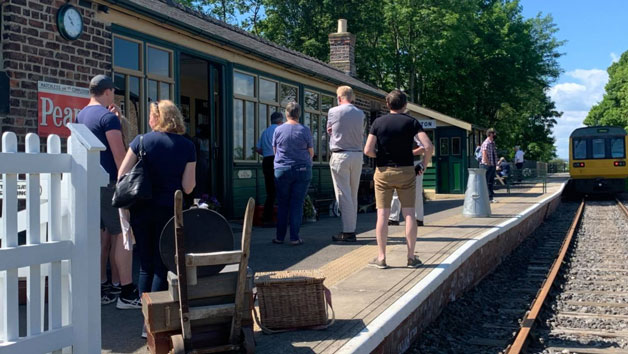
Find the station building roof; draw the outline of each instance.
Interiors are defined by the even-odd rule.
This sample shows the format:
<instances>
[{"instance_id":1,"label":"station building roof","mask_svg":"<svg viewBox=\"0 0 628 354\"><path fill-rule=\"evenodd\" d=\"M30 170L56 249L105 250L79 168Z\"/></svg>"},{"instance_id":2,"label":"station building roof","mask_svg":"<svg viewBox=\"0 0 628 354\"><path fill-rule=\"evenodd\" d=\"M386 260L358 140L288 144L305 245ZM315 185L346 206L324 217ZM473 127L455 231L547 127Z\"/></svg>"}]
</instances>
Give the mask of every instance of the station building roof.
<instances>
[{"instance_id":1,"label":"station building roof","mask_svg":"<svg viewBox=\"0 0 628 354\"><path fill-rule=\"evenodd\" d=\"M109 3L117 5L159 20L164 23L169 24L235 49L301 72L340 85L349 85L357 91L382 99L386 96L386 92L349 75L327 63L299 52L269 41L239 28L213 18L201 12L170 0L103 0ZM418 118L426 117L469 131L473 129L474 125L413 103L408 103L410 114Z\"/></svg>"},{"instance_id":2,"label":"station building roof","mask_svg":"<svg viewBox=\"0 0 628 354\"><path fill-rule=\"evenodd\" d=\"M327 63L264 39L241 29L213 18L200 12L170 0L108 0L106 1L158 19L164 22L181 28L192 33L196 33L217 42L260 57L290 68L294 68L312 76L321 78L336 84L348 85L359 91L381 98L385 97L386 92L370 85L343 72Z\"/></svg>"}]
</instances>

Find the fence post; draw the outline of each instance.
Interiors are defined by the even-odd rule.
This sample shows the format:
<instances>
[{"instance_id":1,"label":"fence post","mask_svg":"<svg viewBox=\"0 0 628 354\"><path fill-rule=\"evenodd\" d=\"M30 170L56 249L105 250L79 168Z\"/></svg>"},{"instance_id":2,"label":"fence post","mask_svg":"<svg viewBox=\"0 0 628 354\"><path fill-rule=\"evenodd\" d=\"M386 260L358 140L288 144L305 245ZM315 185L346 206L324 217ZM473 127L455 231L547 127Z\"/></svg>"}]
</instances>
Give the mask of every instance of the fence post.
<instances>
[{"instance_id":1,"label":"fence post","mask_svg":"<svg viewBox=\"0 0 628 354\"><path fill-rule=\"evenodd\" d=\"M82 124L67 124L71 132L72 176L72 235L75 247L71 264L72 300L72 320L75 340L74 347L74 353L101 353L100 268L100 187L105 184L104 171L100 165L100 151L105 150L104 145Z\"/></svg>"},{"instance_id":2,"label":"fence post","mask_svg":"<svg viewBox=\"0 0 628 354\"><path fill-rule=\"evenodd\" d=\"M42 283L41 274L41 264L30 265L27 281L27 336L39 334L43 329ZM40 175L37 173L28 173L26 177L27 179L27 201L26 205L27 215L27 245L36 245L41 243L40 228ZM26 135L25 144L25 152L31 154L39 154L40 150L40 140L38 136L32 132Z\"/></svg>"},{"instance_id":3,"label":"fence post","mask_svg":"<svg viewBox=\"0 0 628 354\"><path fill-rule=\"evenodd\" d=\"M6 313L0 320L0 339L7 341L13 341L19 338L18 287L18 269L12 269L0 273L4 273L4 278L0 277L0 303L0 313ZM3 192L2 211L3 225L2 225L4 237L2 244L2 248L18 247L17 226L17 174L3 174ZM5 132L2 136L2 153L17 153L17 138L15 134L11 132Z\"/></svg>"},{"instance_id":4,"label":"fence post","mask_svg":"<svg viewBox=\"0 0 628 354\"><path fill-rule=\"evenodd\" d=\"M57 261L50 264L49 280L48 285L48 326L49 330L58 329L62 327L62 271L62 261ZM51 173L48 179L48 241L61 241L61 174L55 173ZM49 135L47 139L47 154L61 154L61 144L59 136L55 135Z\"/></svg>"}]
</instances>

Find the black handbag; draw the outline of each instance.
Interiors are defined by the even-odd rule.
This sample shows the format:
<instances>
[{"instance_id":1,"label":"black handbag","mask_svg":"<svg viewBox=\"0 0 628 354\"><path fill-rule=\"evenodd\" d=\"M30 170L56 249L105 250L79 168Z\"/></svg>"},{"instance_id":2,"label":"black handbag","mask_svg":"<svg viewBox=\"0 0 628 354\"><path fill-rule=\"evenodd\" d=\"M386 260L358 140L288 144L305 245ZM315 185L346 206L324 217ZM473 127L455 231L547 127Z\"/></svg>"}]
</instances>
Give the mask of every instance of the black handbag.
<instances>
[{"instance_id":1,"label":"black handbag","mask_svg":"<svg viewBox=\"0 0 628 354\"><path fill-rule=\"evenodd\" d=\"M148 200L152 198L152 185L145 163L146 152L145 152L143 144L143 135L140 136L138 160L131 170L120 177L116 184L115 191L112 199L111 206L118 208L128 208L137 202L143 200Z\"/></svg>"}]
</instances>

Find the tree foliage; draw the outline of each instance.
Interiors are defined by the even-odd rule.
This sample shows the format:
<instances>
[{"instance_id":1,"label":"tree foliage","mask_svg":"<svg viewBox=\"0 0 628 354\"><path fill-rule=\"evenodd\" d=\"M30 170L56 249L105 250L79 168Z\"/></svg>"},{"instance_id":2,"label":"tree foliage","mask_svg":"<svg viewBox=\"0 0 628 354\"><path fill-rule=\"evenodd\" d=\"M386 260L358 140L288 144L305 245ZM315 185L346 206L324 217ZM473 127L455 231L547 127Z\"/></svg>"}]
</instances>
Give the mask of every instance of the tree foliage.
<instances>
[{"instance_id":1,"label":"tree foliage","mask_svg":"<svg viewBox=\"0 0 628 354\"><path fill-rule=\"evenodd\" d=\"M591 108L583 124L589 126L599 125L608 126L615 126L624 127L628 132L628 50L622 54L619 61L612 64L607 70L609 76L609 80L605 87L605 93L601 102Z\"/></svg>"},{"instance_id":2,"label":"tree foliage","mask_svg":"<svg viewBox=\"0 0 628 354\"><path fill-rule=\"evenodd\" d=\"M336 31L337 18L348 19L349 31L356 35L355 55L358 78L386 91L398 88L405 90L411 101L482 127L496 127L500 133L498 144L504 148L522 144L528 159L548 160L555 156L554 140L551 136L552 129L561 113L556 111L554 104L545 93L560 73L558 48L563 44L554 37L557 29L550 16L539 16L529 19L523 18L521 6L517 0L291 0L238 0L234 1L200 0L207 4L213 4L209 11L219 18L228 18L235 10L242 14L240 25L245 24L249 30L267 39L324 61L329 61L328 34ZM251 9L260 3L265 15L253 18Z\"/></svg>"}]
</instances>

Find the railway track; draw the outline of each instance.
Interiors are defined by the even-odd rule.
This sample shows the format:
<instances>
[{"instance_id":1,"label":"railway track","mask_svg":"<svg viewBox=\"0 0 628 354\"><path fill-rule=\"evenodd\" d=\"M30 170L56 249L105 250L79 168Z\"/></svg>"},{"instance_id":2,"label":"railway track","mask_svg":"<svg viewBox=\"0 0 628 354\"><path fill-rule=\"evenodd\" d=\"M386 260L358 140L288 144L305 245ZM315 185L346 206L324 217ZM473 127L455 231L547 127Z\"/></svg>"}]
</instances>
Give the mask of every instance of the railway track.
<instances>
[{"instance_id":1,"label":"railway track","mask_svg":"<svg viewBox=\"0 0 628 354\"><path fill-rule=\"evenodd\" d=\"M539 324L533 331L535 339L530 341L526 352L559 353L628 353L628 211L623 203L617 201L588 201L585 208L573 242L566 266L561 270L560 283L556 285L557 290L548 300L545 313L535 317L534 306L524 319L522 329L508 352L514 354L521 352L527 340L526 333L535 321ZM545 299L541 297L549 292L553 279L548 279L535 301L539 310Z\"/></svg>"},{"instance_id":2,"label":"railway track","mask_svg":"<svg viewBox=\"0 0 628 354\"><path fill-rule=\"evenodd\" d=\"M618 207L619 201L588 201L583 203L564 202L559 209L531 235L490 275L475 288L448 306L437 320L428 327L408 353L518 353L523 349L529 353L628 353L628 213ZM565 242L566 235L575 238L571 244ZM556 259L561 253L564 259ZM537 295L547 297L538 300Z\"/></svg>"}]
</instances>

